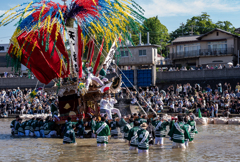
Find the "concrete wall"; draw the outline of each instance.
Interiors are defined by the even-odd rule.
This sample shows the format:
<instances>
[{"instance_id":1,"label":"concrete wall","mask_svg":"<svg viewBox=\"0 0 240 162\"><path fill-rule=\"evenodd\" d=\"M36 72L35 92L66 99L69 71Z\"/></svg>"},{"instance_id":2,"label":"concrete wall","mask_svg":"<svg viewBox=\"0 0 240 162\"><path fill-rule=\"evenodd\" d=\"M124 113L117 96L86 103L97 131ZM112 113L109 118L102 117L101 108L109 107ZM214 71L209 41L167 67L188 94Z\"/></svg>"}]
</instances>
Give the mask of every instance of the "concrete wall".
<instances>
[{"instance_id":1,"label":"concrete wall","mask_svg":"<svg viewBox=\"0 0 240 162\"><path fill-rule=\"evenodd\" d=\"M19 78L0 78L0 88L18 88L16 87L25 88L35 88L38 80L36 78L34 79L29 79L25 77L23 78L17 77ZM55 84L52 82L49 83L49 84L44 87L51 87ZM42 87L45 85L39 82L38 85L38 87Z\"/></svg>"},{"instance_id":2,"label":"concrete wall","mask_svg":"<svg viewBox=\"0 0 240 162\"><path fill-rule=\"evenodd\" d=\"M156 61L154 57L156 52L157 52L157 47L151 46L147 46L143 45L145 46L128 47L132 54L132 58L130 52L127 57L125 56L120 58L119 62L119 66L139 65L142 65L155 64L155 60ZM139 50L146 50L146 56L139 56ZM121 51L128 51L128 49L126 48L122 49L121 47L120 50ZM118 51L115 52L118 54ZM157 53L156 56L157 58Z\"/></svg>"},{"instance_id":3,"label":"concrete wall","mask_svg":"<svg viewBox=\"0 0 240 162\"><path fill-rule=\"evenodd\" d=\"M236 68L238 69L232 68L234 69L225 69L217 70L219 69L213 70L201 70L187 71L183 71L165 72L157 72L157 81L156 79L157 84L162 82L180 80L206 80L217 79L236 78L240 78L240 69Z\"/></svg>"}]
</instances>

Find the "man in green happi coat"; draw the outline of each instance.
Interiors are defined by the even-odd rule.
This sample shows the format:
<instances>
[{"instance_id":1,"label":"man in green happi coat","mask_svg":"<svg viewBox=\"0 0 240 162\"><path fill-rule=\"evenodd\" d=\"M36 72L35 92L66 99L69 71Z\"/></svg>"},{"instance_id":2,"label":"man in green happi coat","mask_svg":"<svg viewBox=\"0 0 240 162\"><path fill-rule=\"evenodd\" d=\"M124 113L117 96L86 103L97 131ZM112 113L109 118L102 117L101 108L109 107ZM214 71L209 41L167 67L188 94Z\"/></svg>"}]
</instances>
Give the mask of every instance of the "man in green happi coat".
<instances>
[{"instance_id":1,"label":"man in green happi coat","mask_svg":"<svg viewBox=\"0 0 240 162\"><path fill-rule=\"evenodd\" d=\"M20 118L19 117L18 122L16 126L16 130L18 130L18 137L23 137L24 135L24 123L22 123L22 119Z\"/></svg>"},{"instance_id":2,"label":"man in green happi coat","mask_svg":"<svg viewBox=\"0 0 240 162\"><path fill-rule=\"evenodd\" d=\"M179 115L178 118L178 122L175 122L173 127L171 129L168 134L170 136L170 140L174 141L173 142L173 146L171 147L176 148L180 148L184 149L186 148L185 145L185 139L190 139L190 136L188 131L186 127L184 126L183 117Z\"/></svg>"},{"instance_id":3,"label":"man in green happi coat","mask_svg":"<svg viewBox=\"0 0 240 162\"><path fill-rule=\"evenodd\" d=\"M191 127L188 123L189 119L189 116L185 116L184 120L185 124L184 125L188 131L189 133L191 131ZM191 142L191 138L189 140L189 138L185 138L185 146L188 147L188 144L190 140ZM189 136L191 137L191 135Z\"/></svg>"},{"instance_id":4,"label":"man in green happi coat","mask_svg":"<svg viewBox=\"0 0 240 162\"><path fill-rule=\"evenodd\" d=\"M133 128L133 124L134 124L133 118L128 120L130 121L125 125L123 129L125 142L127 142L129 133L132 128Z\"/></svg>"},{"instance_id":5,"label":"man in green happi coat","mask_svg":"<svg viewBox=\"0 0 240 162\"><path fill-rule=\"evenodd\" d=\"M78 130L77 135L79 138L84 138L85 125L83 119L84 121L84 115L81 120L77 119L78 121L77 126Z\"/></svg>"},{"instance_id":6,"label":"man in green happi coat","mask_svg":"<svg viewBox=\"0 0 240 162\"><path fill-rule=\"evenodd\" d=\"M75 140L75 131L74 131L76 127L75 125L72 125L72 127L68 129L64 135L63 140L63 144L71 144L74 143L72 144L77 145L76 141Z\"/></svg>"},{"instance_id":7,"label":"man in green happi coat","mask_svg":"<svg viewBox=\"0 0 240 162\"><path fill-rule=\"evenodd\" d=\"M138 137L137 133L139 129L140 131L139 123L138 121L134 121L134 127L130 129L128 136L128 138L127 138L129 142L130 150L138 150Z\"/></svg>"},{"instance_id":8,"label":"man in green happi coat","mask_svg":"<svg viewBox=\"0 0 240 162\"><path fill-rule=\"evenodd\" d=\"M166 128L168 124L169 126L169 122L163 119L163 117L160 117L160 121L158 122L156 127L155 130L155 145L161 144L159 145L162 146L164 142L164 137L166 137L166 130L167 132Z\"/></svg>"},{"instance_id":9,"label":"man in green happi coat","mask_svg":"<svg viewBox=\"0 0 240 162\"><path fill-rule=\"evenodd\" d=\"M90 124L92 135L91 133L91 138L96 138L95 132L96 128L95 130L96 124L96 116L93 116L91 122L90 120Z\"/></svg>"},{"instance_id":10,"label":"man in green happi coat","mask_svg":"<svg viewBox=\"0 0 240 162\"><path fill-rule=\"evenodd\" d=\"M193 114L191 116L190 114L190 119L187 124L189 124L191 128L190 132L189 132L191 137L192 138L188 140L190 141L188 142L193 143L194 138L195 134L197 134L198 133L196 125L196 122L194 121L195 117Z\"/></svg>"},{"instance_id":11,"label":"man in green happi coat","mask_svg":"<svg viewBox=\"0 0 240 162\"><path fill-rule=\"evenodd\" d=\"M14 137L15 131L16 129L15 129L18 122L19 116L16 116L16 119L11 122L10 127L11 128L11 133ZM16 133L17 135L18 133ZM16 132L18 132L16 131Z\"/></svg>"},{"instance_id":12,"label":"man in green happi coat","mask_svg":"<svg viewBox=\"0 0 240 162\"><path fill-rule=\"evenodd\" d=\"M111 130L110 133L111 131L111 137L114 137L112 138L117 139L118 138L119 130L120 125L118 124L117 120L118 118L117 117L113 117L113 121L110 122L110 126Z\"/></svg>"},{"instance_id":13,"label":"man in green happi coat","mask_svg":"<svg viewBox=\"0 0 240 162\"><path fill-rule=\"evenodd\" d=\"M146 123L144 123L140 125L141 129L140 130L139 129L137 133L138 137L138 153L148 153L149 145L149 132L146 130L148 126Z\"/></svg>"},{"instance_id":14,"label":"man in green happi coat","mask_svg":"<svg viewBox=\"0 0 240 162\"><path fill-rule=\"evenodd\" d=\"M106 120L105 117L101 117L101 121L96 124L95 130L96 130L95 132L97 136L97 146L99 147L104 146L102 147L106 147L107 143L108 145L109 136L111 135L109 126L107 124L105 121Z\"/></svg>"}]
</instances>

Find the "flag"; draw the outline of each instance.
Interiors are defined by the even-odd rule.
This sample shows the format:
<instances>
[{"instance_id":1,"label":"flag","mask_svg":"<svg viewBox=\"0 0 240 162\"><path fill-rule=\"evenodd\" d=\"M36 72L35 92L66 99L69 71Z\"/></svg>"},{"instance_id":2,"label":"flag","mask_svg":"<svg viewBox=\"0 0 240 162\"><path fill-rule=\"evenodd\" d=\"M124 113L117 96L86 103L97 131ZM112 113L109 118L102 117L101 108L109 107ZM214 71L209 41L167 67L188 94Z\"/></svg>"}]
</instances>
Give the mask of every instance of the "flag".
<instances>
[{"instance_id":1,"label":"flag","mask_svg":"<svg viewBox=\"0 0 240 162\"><path fill-rule=\"evenodd\" d=\"M201 118L202 118L202 115L199 107L198 112L198 117Z\"/></svg>"},{"instance_id":2,"label":"flag","mask_svg":"<svg viewBox=\"0 0 240 162\"><path fill-rule=\"evenodd\" d=\"M91 66L93 55L94 57L94 42L93 40L92 45L90 52L91 51L90 55L89 66Z\"/></svg>"},{"instance_id":3,"label":"flag","mask_svg":"<svg viewBox=\"0 0 240 162\"><path fill-rule=\"evenodd\" d=\"M112 84L112 83L113 82L109 83L99 89L101 92L102 93L104 93L109 90Z\"/></svg>"},{"instance_id":4,"label":"flag","mask_svg":"<svg viewBox=\"0 0 240 162\"><path fill-rule=\"evenodd\" d=\"M81 78L82 78L82 61L83 47L84 45L83 44L84 40L83 42L81 37L82 31L79 25L78 26L78 64L79 70L78 77Z\"/></svg>"},{"instance_id":5,"label":"flag","mask_svg":"<svg viewBox=\"0 0 240 162\"><path fill-rule=\"evenodd\" d=\"M87 61L88 62L90 58L92 46L94 42L92 38L90 41L89 39L89 42L87 44L88 48Z\"/></svg>"},{"instance_id":6,"label":"flag","mask_svg":"<svg viewBox=\"0 0 240 162\"><path fill-rule=\"evenodd\" d=\"M101 47L99 51L97 59L94 67L93 73L95 76L98 66L99 65L101 56L104 43L104 38L103 38Z\"/></svg>"}]
</instances>

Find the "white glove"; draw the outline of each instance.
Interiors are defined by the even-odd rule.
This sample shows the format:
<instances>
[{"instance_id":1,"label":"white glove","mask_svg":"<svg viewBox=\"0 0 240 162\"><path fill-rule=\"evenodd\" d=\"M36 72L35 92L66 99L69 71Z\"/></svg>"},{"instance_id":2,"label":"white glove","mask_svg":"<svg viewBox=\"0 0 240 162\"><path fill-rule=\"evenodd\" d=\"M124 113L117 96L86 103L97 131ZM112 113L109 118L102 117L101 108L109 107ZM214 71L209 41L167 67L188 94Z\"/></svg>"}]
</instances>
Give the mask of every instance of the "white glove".
<instances>
[{"instance_id":1,"label":"white glove","mask_svg":"<svg viewBox=\"0 0 240 162\"><path fill-rule=\"evenodd\" d=\"M79 121L79 118L75 119L78 121Z\"/></svg>"}]
</instances>

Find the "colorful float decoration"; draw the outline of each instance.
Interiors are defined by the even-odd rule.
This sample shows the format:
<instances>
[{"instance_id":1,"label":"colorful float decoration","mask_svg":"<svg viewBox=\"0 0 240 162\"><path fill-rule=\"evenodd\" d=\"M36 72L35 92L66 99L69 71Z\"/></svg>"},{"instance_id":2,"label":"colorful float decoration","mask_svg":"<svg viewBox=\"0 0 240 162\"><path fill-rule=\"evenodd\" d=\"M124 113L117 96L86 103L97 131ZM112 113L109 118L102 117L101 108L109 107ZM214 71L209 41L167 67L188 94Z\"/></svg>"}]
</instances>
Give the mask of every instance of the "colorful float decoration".
<instances>
[{"instance_id":1,"label":"colorful float decoration","mask_svg":"<svg viewBox=\"0 0 240 162\"><path fill-rule=\"evenodd\" d=\"M99 75L104 66L109 67L114 57L118 60L120 56L114 54L121 46L130 41L133 44L129 31L136 34L139 33L139 26L145 19L143 15L144 10L133 0L71 0L68 5L62 5L49 0L34 0L31 2L27 2L12 8L0 16L0 26L5 26L17 20L19 21L15 24L17 27L10 41L10 46L7 56L16 72L20 71L21 64L25 65L36 77L42 83L47 84L52 81L56 82L56 86L50 89L44 89L51 93L57 93L59 97L59 107L60 115L65 119L66 116L77 116L89 111L87 106L87 102L91 101L91 105L94 105L95 110L90 112L97 115L98 102L104 93L114 93L118 92L121 86L121 77L111 78L102 84L103 81L96 81L97 79L90 80L86 78L99 78L102 80L104 76ZM92 66L92 72L88 69ZM93 106L89 107L93 110Z\"/></svg>"}]
</instances>

